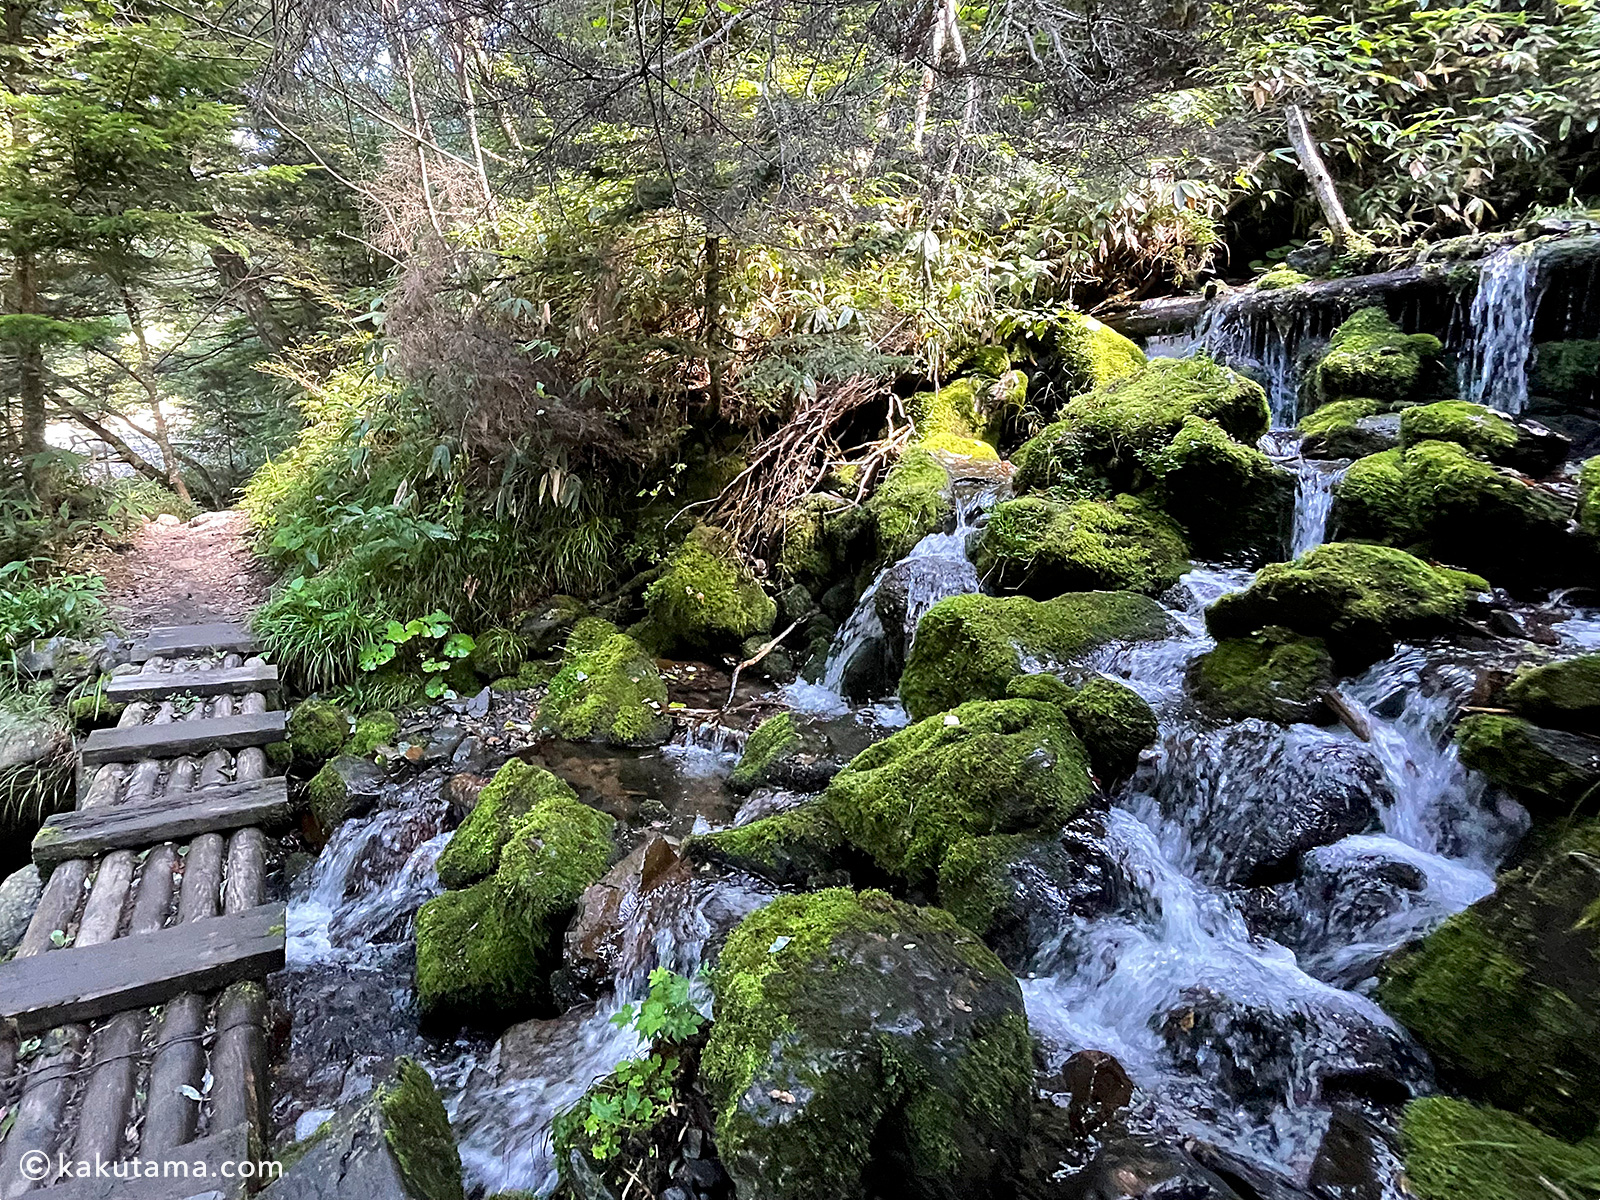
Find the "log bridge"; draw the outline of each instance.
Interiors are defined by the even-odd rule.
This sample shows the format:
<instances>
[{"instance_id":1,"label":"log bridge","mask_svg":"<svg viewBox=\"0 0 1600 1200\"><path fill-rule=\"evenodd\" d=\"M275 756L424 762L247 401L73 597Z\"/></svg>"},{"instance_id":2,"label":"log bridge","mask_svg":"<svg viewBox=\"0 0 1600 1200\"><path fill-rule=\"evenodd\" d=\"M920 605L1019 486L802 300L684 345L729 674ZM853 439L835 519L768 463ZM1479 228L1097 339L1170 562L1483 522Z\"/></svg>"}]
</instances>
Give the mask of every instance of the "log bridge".
<instances>
[{"instance_id":1,"label":"log bridge","mask_svg":"<svg viewBox=\"0 0 1600 1200\"><path fill-rule=\"evenodd\" d=\"M266 900L267 831L292 817L285 779L271 773L265 747L286 738L286 714L276 708L278 670L257 656L250 632L230 624L157 629L135 647L132 663L107 684L108 698L127 703L116 728L94 731L80 747L83 766L76 811L52 816L33 841L33 857L46 881L39 906L12 960L0 964L0 1145L0 1199L59 1200L236 1200L259 1182L223 1175L223 1164L263 1159L267 1111L268 1006L263 980L285 963L285 906ZM142 1177L77 1178L76 1163L133 1164ZM149 1163L188 1163L154 1178Z\"/></svg>"}]
</instances>

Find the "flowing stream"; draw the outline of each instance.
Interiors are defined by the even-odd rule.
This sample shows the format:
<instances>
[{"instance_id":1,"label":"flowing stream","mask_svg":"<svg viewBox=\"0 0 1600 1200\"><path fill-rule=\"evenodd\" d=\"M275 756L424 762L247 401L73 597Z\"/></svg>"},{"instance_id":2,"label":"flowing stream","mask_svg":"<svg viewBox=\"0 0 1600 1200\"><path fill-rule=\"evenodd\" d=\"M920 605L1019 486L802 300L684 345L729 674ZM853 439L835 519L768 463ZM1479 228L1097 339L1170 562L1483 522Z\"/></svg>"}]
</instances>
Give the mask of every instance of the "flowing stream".
<instances>
[{"instance_id":1,"label":"flowing stream","mask_svg":"<svg viewBox=\"0 0 1600 1200\"><path fill-rule=\"evenodd\" d=\"M1296 557L1323 544L1337 484L1342 478L1349 464L1345 462L1301 458L1298 464L1291 557Z\"/></svg>"},{"instance_id":2,"label":"flowing stream","mask_svg":"<svg viewBox=\"0 0 1600 1200\"><path fill-rule=\"evenodd\" d=\"M1537 310L1547 283L1536 244L1523 244L1497 249L1483 261L1470 315L1471 353L1463 358L1460 384L1463 398L1510 413L1521 413L1528 401L1529 369Z\"/></svg>"}]
</instances>

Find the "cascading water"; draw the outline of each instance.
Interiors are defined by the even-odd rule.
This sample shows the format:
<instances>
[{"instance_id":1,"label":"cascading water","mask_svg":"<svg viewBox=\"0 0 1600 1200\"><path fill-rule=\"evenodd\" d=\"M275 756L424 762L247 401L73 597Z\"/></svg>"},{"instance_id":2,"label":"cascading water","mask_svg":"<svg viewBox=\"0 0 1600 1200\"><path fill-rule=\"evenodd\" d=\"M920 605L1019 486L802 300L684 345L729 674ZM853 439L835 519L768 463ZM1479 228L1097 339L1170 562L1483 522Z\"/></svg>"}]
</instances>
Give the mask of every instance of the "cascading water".
<instances>
[{"instance_id":1,"label":"cascading water","mask_svg":"<svg viewBox=\"0 0 1600 1200\"><path fill-rule=\"evenodd\" d=\"M1522 244L1498 249L1483 260L1470 315L1471 353L1463 359L1460 386L1464 398L1510 413L1521 413L1528 401L1528 374L1538 307L1547 283L1536 244Z\"/></svg>"},{"instance_id":2,"label":"cascading water","mask_svg":"<svg viewBox=\"0 0 1600 1200\"><path fill-rule=\"evenodd\" d=\"M1298 464L1291 557L1296 557L1323 544L1334 497L1334 488L1343 477L1349 463L1302 458Z\"/></svg>"},{"instance_id":3,"label":"cascading water","mask_svg":"<svg viewBox=\"0 0 1600 1200\"><path fill-rule=\"evenodd\" d=\"M1198 334L1198 345L1214 359L1260 380L1267 391L1273 429L1293 426L1298 416L1300 379L1298 367L1300 323L1291 324L1289 335L1281 328L1275 312L1262 305L1254 295L1247 293L1224 298L1205 312Z\"/></svg>"}]
</instances>

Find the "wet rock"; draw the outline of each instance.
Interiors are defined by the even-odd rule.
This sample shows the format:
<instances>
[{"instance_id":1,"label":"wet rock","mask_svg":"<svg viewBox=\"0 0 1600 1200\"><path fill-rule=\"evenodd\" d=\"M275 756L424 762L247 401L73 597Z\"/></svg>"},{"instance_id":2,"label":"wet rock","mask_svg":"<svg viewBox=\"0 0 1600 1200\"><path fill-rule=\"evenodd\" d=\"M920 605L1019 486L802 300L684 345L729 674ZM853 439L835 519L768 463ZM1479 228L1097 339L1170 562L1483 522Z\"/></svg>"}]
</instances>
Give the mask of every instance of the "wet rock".
<instances>
[{"instance_id":1,"label":"wet rock","mask_svg":"<svg viewBox=\"0 0 1600 1200\"><path fill-rule=\"evenodd\" d=\"M1381 306L1359 309L1333 332L1328 350L1315 369L1312 383L1318 397L1324 401L1347 397L1369 397L1389 403L1425 397L1440 375L1441 342L1430 334L1404 334Z\"/></svg>"},{"instance_id":2,"label":"wet rock","mask_svg":"<svg viewBox=\"0 0 1600 1200\"><path fill-rule=\"evenodd\" d=\"M737 661L751 663L746 672L779 684L791 682L796 674L794 662L788 650L781 644L768 648L771 639L765 635L759 635L747 639L742 643Z\"/></svg>"},{"instance_id":3,"label":"wet rock","mask_svg":"<svg viewBox=\"0 0 1600 1200\"><path fill-rule=\"evenodd\" d=\"M1569 659L1534 667L1519 674L1504 690L1503 703L1518 715L1539 725L1592 735L1600 735L1600 654L1585 654Z\"/></svg>"},{"instance_id":4,"label":"wet rock","mask_svg":"<svg viewBox=\"0 0 1600 1200\"><path fill-rule=\"evenodd\" d=\"M832 740L817 722L789 713L779 713L762 722L748 739L739 761L729 777L729 785L737 792L748 792L763 786L802 792L819 792L846 766L846 757L834 749Z\"/></svg>"},{"instance_id":5,"label":"wet rock","mask_svg":"<svg viewBox=\"0 0 1600 1200\"><path fill-rule=\"evenodd\" d=\"M415 804L386 815L391 818L383 821L379 835L365 838L345 877L344 897L349 898L363 895L394 877L420 845L437 835L442 830L437 805ZM370 929L365 932L368 941L378 942L390 940L381 930Z\"/></svg>"},{"instance_id":6,"label":"wet rock","mask_svg":"<svg viewBox=\"0 0 1600 1200\"><path fill-rule=\"evenodd\" d=\"M42 895L42 882L36 866L29 864L6 877L0 884L0 960L13 950L25 934Z\"/></svg>"},{"instance_id":7,"label":"wet rock","mask_svg":"<svg viewBox=\"0 0 1600 1200\"><path fill-rule=\"evenodd\" d=\"M581 894L576 914L566 933L564 967L571 983L584 995L596 996L609 989L626 967L630 928L649 918L652 909L680 906L686 902L691 873L689 864L666 838L653 835ZM666 890L672 895L656 895Z\"/></svg>"},{"instance_id":8,"label":"wet rock","mask_svg":"<svg viewBox=\"0 0 1600 1200\"><path fill-rule=\"evenodd\" d=\"M1120 1121L1134 1094L1134 1084L1121 1064L1112 1054L1097 1050L1084 1050L1071 1055L1062 1066L1059 1073L1060 1091L1067 1095L1067 1115L1072 1129L1081 1136L1092 1136Z\"/></svg>"},{"instance_id":9,"label":"wet rock","mask_svg":"<svg viewBox=\"0 0 1600 1200\"><path fill-rule=\"evenodd\" d=\"M1065 1180L1053 1194L1061 1200L1244 1200L1223 1178L1204 1167L1181 1148L1140 1139L1127 1139L1104 1146L1083 1170Z\"/></svg>"},{"instance_id":10,"label":"wet rock","mask_svg":"<svg viewBox=\"0 0 1600 1200\"><path fill-rule=\"evenodd\" d=\"M940 461L926 449L913 447L906 450L875 491L865 507L874 524L878 562L892 563L905 557L925 535L946 527L955 511L950 495L950 474ZM834 619L842 622L846 617L829 609L825 596L823 608Z\"/></svg>"},{"instance_id":11,"label":"wet rock","mask_svg":"<svg viewBox=\"0 0 1600 1200\"><path fill-rule=\"evenodd\" d=\"M466 731L456 724L443 724L430 731L425 740L421 761L424 766L433 766L447 764L466 738Z\"/></svg>"},{"instance_id":12,"label":"wet rock","mask_svg":"<svg viewBox=\"0 0 1600 1200\"><path fill-rule=\"evenodd\" d=\"M460 1158L445 1109L426 1071L413 1060L400 1058L366 1100L335 1116L305 1143L301 1157L261 1194L269 1200L461 1200L464 1195Z\"/></svg>"},{"instance_id":13,"label":"wet rock","mask_svg":"<svg viewBox=\"0 0 1600 1200\"><path fill-rule=\"evenodd\" d=\"M1519 718L1488 714L1473 714L1462 721L1455 732L1462 763L1512 792L1537 820L1563 820L1582 805L1587 812L1594 812L1596 785L1600 783L1600 738L1561 730L1542 728Z\"/></svg>"},{"instance_id":14,"label":"wet rock","mask_svg":"<svg viewBox=\"0 0 1600 1200\"><path fill-rule=\"evenodd\" d=\"M1317 459L1358 459L1398 447L1400 440L1400 413L1377 412L1378 402L1364 399L1344 399L1325 404L1303 419L1298 426L1303 435L1300 451L1303 457Z\"/></svg>"},{"instance_id":15,"label":"wet rock","mask_svg":"<svg viewBox=\"0 0 1600 1200\"><path fill-rule=\"evenodd\" d=\"M558 595L550 598L532 610L519 624L517 632L526 639L528 653L534 656L549 653L564 641L571 628L588 613L587 607L580 601L570 596Z\"/></svg>"},{"instance_id":16,"label":"wet rock","mask_svg":"<svg viewBox=\"0 0 1600 1200\"><path fill-rule=\"evenodd\" d=\"M970 933L941 910L913 908L878 892L829 891L781 898L747 918L726 943L717 973L715 1018L700 1075L715 1108L717 1147L739 1194L776 1200L834 1194L857 1195L882 1179L900 1193L942 1199L1002 1193L1012 1183L1026 1138L1033 1075L1026 1019L1017 980Z\"/></svg>"},{"instance_id":17,"label":"wet rock","mask_svg":"<svg viewBox=\"0 0 1600 1200\"><path fill-rule=\"evenodd\" d=\"M1332 721L1324 698L1334 684L1334 664L1322 639L1303 637L1282 628L1270 627L1250 637L1226 639L1195 660L1188 673L1188 683L1197 704L1207 714L1226 721L1254 717L1285 725L1300 722L1323 725Z\"/></svg>"},{"instance_id":18,"label":"wet rock","mask_svg":"<svg viewBox=\"0 0 1600 1200\"><path fill-rule=\"evenodd\" d=\"M1395 1183L1403 1172L1398 1138L1356 1109L1342 1107L1335 1109L1311 1167L1307 1183L1314 1193L1325 1200L1395 1200Z\"/></svg>"},{"instance_id":19,"label":"wet rock","mask_svg":"<svg viewBox=\"0 0 1600 1200\"><path fill-rule=\"evenodd\" d=\"M1042 496L1026 496L997 504L977 541L974 561L980 577L993 583L998 590L1020 592L1043 600L1065 593L1098 590L1124 590L1156 595L1168 589L1188 568L1189 548L1181 532L1163 512L1149 503L1127 495L1108 502L1083 497L1066 503Z\"/></svg>"},{"instance_id":20,"label":"wet rock","mask_svg":"<svg viewBox=\"0 0 1600 1200\"><path fill-rule=\"evenodd\" d=\"M1132 774L1143 752L1156 742L1158 723L1150 704L1129 686L1087 670L1067 673L1070 679L1047 674L1032 674L1016 677L1007 685L1007 696L1055 704L1065 712L1088 751L1094 775L1103 789L1109 790Z\"/></svg>"},{"instance_id":21,"label":"wet rock","mask_svg":"<svg viewBox=\"0 0 1600 1200\"><path fill-rule=\"evenodd\" d=\"M367 813L378 803L387 780L385 772L367 759L341 754L326 762L310 782L308 792L312 814L324 836L331 835L344 820Z\"/></svg>"},{"instance_id":22,"label":"wet rock","mask_svg":"<svg viewBox=\"0 0 1600 1200\"><path fill-rule=\"evenodd\" d=\"M778 592L774 598L777 609L775 627L782 629L803 621L819 609L810 591L800 584L796 583Z\"/></svg>"}]
</instances>

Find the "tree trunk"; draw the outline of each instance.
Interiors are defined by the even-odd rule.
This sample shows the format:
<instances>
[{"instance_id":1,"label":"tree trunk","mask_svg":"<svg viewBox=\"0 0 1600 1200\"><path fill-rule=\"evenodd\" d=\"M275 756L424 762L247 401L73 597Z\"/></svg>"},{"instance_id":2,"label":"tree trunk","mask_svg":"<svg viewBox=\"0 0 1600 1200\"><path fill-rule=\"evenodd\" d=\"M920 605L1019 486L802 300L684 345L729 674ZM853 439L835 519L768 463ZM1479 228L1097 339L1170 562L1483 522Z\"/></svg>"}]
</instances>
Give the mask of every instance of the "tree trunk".
<instances>
[{"instance_id":1,"label":"tree trunk","mask_svg":"<svg viewBox=\"0 0 1600 1200\"><path fill-rule=\"evenodd\" d=\"M720 341L721 271L720 236L708 234L705 241L706 259L703 334L706 350L709 386L709 396L713 412L720 414L722 398L722 358Z\"/></svg>"},{"instance_id":2,"label":"tree trunk","mask_svg":"<svg viewBox=\"0 0 1600 1200\"><path fill-rule=\"evenodd\" d=\"M454 63L458 86L464 107L464 118L474 161L477 169L477 181L484 206L486 216L492 218L494 210L494 201L480 135L477 102L468 67L468 48L464 39L459 42L452 42L449 47Z\"/></svg>"},{"instance_id":3,"label":"tree trunk","mask_svg":"<svg viewBox=\"0 0 1600 1200\"><path fill-rule=\"evenodd\" d=\"M56 405L101 440L111 446L121 460L141 475L163 485L168 483L166 472L161 468L151 463L136 451L122 438L96 417L57 396L55 400Z\"/></svg>"},{"instance_id":4,"label":"tree trunk","mask_svg":"<svg viewBox=\"0 0 1600 1200\"><path fill-rule=\"evenodd\" d=\"M43 346L37 337L25 333L17 338L18 384L22 418L18 448L23 458L23 478L30 490L34 490L39 456L45 452L47 420ZM32 248L23 244L14 251L13 270L14 305L10 311L19 316L41 316L37 260ZM20 75L22 63L29 60L23 47L25 7L19 0L10 0L5 6L6 44L14 49L14 56L8 54L4 75L6 87L14 95L21 95L25 87ZM13 107L9 122L12 153L25 157L30 134L18 109Z\"/></svg>"},{"instance_id":5,"label":"tree trunk","mask_svg":"<svg viewBox=\"0 0 1600 1200\"><path fill-rule=\"evenodd\" d=\"M1289 105L1285 111L1289 139L1330 230L1335 248L1341 250L1347 246L1354 232L1340 200L1331 175L1322 157L1303 110L1297 105Z\"/></svg>"},{"instance_id":6,"label":"tree trunk","mask_svg":"<svg viewBox=\"0 0 1600 1200\"><path fill-rule=\"evenodd\" d=\"M137 304L127 286L120 288L126 314L135 339L138 355L135 378L146 393L147 402L152 414L154 439L162 454L168 484L173 492L186 502L192 503L192 497L182 476L177 456L173 450L165 412L161 402L146 332Z\"/></svg>"},{"instance_id":7,"label":"tree trunk","mask_svg":"<svg viewBox=\"0 0 1600 1200\"><path fill-rule=\"evenodd\" d=\"M270 352L281 350L286 342L282 329L268 299L258 284L251 279L249 263L238 253L220 246L212 246L210 256L226 290L237 292L244 312L262 345Z\"/></svg>"},{"instance_id":8,"label":"tree trunk","mask_svg":"<svg viewBox=\"0 0 1600 1200\"><path fill-rule=\"evenodd\" d=\"M944 9L946 0L932 0L932 13L929 56L916 97L912 139L913 149L920 157L922 153L928 113L936 81L936 69L943 56L947 25Z\"/></svg>"},{"instance_id":9,"label":"tree trunk","mask_svg":"<svg viewBox=\"0 0 1600 1200\"><path fill-rule=\"evenodd\" d=\"M416 143L416 153L424 202L432 228L441 243L446 243L445 231L434 198L431 175L427 157L428 129L416 84L409 44L405 34L403 14L397 0L391 0L386 8L392 22L397 64L400 68L406 88Z\"/></svg>"}]
</instances>

